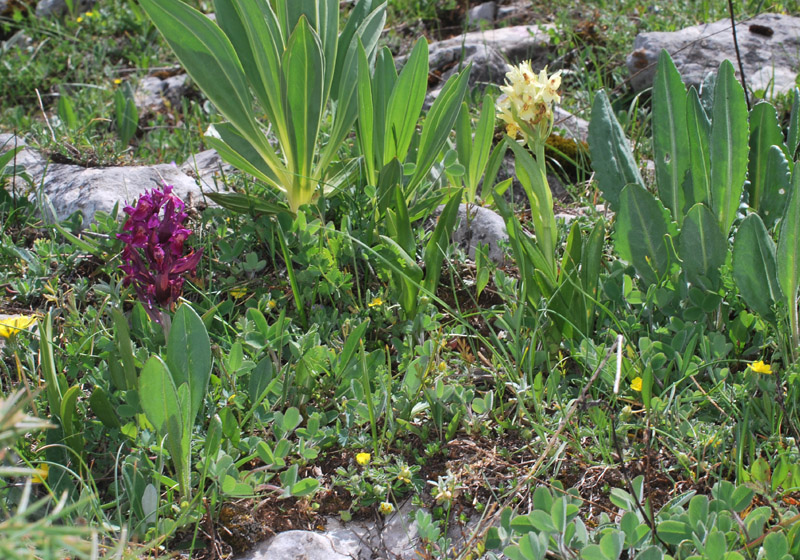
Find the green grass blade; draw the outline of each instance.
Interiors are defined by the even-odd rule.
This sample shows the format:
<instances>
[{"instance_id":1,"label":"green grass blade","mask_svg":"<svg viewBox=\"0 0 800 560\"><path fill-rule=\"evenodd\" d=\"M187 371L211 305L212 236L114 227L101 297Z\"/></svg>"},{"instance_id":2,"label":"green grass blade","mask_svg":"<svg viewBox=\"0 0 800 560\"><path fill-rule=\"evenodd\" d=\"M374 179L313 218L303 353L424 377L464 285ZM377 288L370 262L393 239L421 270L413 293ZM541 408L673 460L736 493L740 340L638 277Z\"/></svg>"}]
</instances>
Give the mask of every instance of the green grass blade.
<instances>
[{"instance_id":1,"label":"green grass blade","mask_svg":"<svg viewBox=\"0 0 800 560\"><path fill-rule=\"evenodd\" d=\"M457 191L446 204L438 220L434 231L425 248L423 258L426 268L426 272L423 287L434 296L438 286L443 262L447 248L450 243L450 239L456 224L461 198L461 191Z\"/></svg>"},{"instance_id":2,"label":"green grass blade","mask_svg":"<svg viewBox=\"0 0 800 560\"><path fill-rule=\"evenodd\" d=\"M711 174L711 205L723 233L727 236L735 217L744 187L747 169L748 151L748 133L747 110L742 86L736 78L732 64L726 60L720 66L716 81L712 119L710 150Z\"/></svg>"},{"instance_id":3,"label":"green grass blade","mask_svg":"<svg viewBox=\"0 0 800 560\"><path fill-rule=\"evenodd\" d=\"M793 90L793 99L786 142L788 151L788 158L791 160L795 160L798 146L800 143L800 91L796 86Z\"/></svg>"},{"instance_id":4,"label":"green grass blade","mask_svg":"<svg viewBox=\"0 0 800 560\"><path fill-rule=\"evenodd\" d=\"M654 160L659 196L666 207L671 210L673 219L680 225L682 223L685 209L685 191L691 189L691 185L685 185L691 178L689 171L691 164L686 117L686 89L678 71L666 50L660 52L653 90L653 110L652 115Z\"/></svg>"}]
</instances>

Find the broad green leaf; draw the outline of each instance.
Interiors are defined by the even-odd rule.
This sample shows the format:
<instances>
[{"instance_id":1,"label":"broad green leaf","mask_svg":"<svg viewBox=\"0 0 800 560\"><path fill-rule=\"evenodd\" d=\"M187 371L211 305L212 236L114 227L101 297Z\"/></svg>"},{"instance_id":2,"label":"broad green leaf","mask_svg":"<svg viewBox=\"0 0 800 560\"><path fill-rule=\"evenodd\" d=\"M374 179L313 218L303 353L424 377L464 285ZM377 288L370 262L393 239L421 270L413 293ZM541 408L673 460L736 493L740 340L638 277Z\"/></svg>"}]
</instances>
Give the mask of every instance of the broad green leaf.
<instances>
[{"instance_id":1,"label":"broad green leaf","mask_svg":"<svg viewBox=\"0 0 800 560\"><path fill-rule=\"evenodd\" d=\"M331 86L331 97L335 102L342 91L344 91L344 87L348 87L352 88L352 84L342 80L342 70L345 64L345 59L350 49L357 45L358 41L356 38L358 28L362 26L366 18L371 14L375 14L372 0L358 0L349 13L346 24L339 35L336 55L335 68L333 79ZM370 48L365 47L368 52L372 52Z\"/></svg>"},{"instance_id":2,"label":"broad green leaf","mask_svg":"<svg viewBox=\"0 0 800 560\"><path fill-rule=\"evenodd\" d=\"M221 206L230 210L241 213L256 214L271 216L287 211L286 207L282 205L269 203L261 197L250 194L230 192L209 192L204 195Z\"/></svg>"},{"instance_id":3,"label":"broad green leaf","mask_svg":"<svg viewBox=\"0 0 800 560\"><path fill-rule=\"evenodd\" d=\"M205 142L212 148L216 149L222 158L233 166L286 193L286 188L274 171L261 156L257 149L230 123L218 123L209 127L204 136Z\"/></svg>"},{"instance_id":4,"label":"broad green leaf","mask_svg":"<svg viewBox=\"0 0 800 560\"><path fill-rule=\"evenodd\" d=\"M686 106L687 116L686 120L690 154L691 176L691 192L687 192L687 199L691 204L698 203L703 203L710 207L712 198L711 186L710 145L711 123L702 105L696 90L692 85L687 94L687 102Z\"/></svg>"},{"instance_id":5,"label":"broad green leaf","mask_svg":"<svg viewBox=\"0 0 800 560\"><path fill-rule=\"evenodd\" d=\"M218 26L202 13L178 0L142 0L141 5L177 56L187 72L222 114L250 141L257 145L262 154L266 153L268 144L259 129L254 115L246 76L231 42Z\"/></svg>"},{"instance_id":6,"label":"broad green leaf","mask_svg":"<svg viewBox=\"0 0 800 560\"><path fill-rule=\"evenodd\" d=\"M141 406L148 420L162 436L182 438L182 427L175 435L168 432L170 418L182 418L177 390L171 374L165 363L157 356L152 356L145 364L141 372L139 381L140 393L148 397L141 400Z\"/></svg>"},{"instance_id":7,"label":"broad green leaf","mask_svg":"<svg viewBox=\"0 0 800 560\"><path fill-rule=\"evenodd\" d=\"M603 535L599 543L605 557L609 560L617 560L622 552L624 544L624 533L617 530L613 530Z\"/></svg>"},{"instance_id":8,"label":"broad green leaf","mask_svg":"<svg viewBox=\"0 0 800 560\"><path fill-rule=\"evenodd\" d=\"M290 492L293 497L305 497L314 494L319 489L320 485L319 480L312 478L304 478L291 486Z\"/></svg>"},{"instance_id":9,"label":"broad green leaf","mask_svg":"<svg viewBox=\"0 0 800 560\"><path fill-rule=\"evenodd\" d=\"M70 447L76 448L73 444L75 441L74 437L75 435L74 423L76 419L76 407L78 396L82 394L82 390L80 385L74 385L65 392L60 404L59 416L64 434Z\"/></svg>"},{"instance_id":10,"label":"broad green leaf","mask_svg":"<svg viewBox=\"0 0 800 560\"><path fill-rule=\"evenodd\" d=\"M765 558L773 559L783 559L784 555L789 554L789 545L786 537L783 533L777 532L770 532L764 539L762 547L765 553Z\"/></svg>"},{"instance_id":11,"label":"broad green leaf","mask_svg":"<svg viewBox=\"0 0 800 560\"><path fill-rule=\"evenodd\" d=\"M712 291L717 286L719 278L718 271L719 267L724 264L728 248L727 240L723 235L713 214L704 204L696 204L688 212L681 231L679 241L680 256L683 261L683 268L689 281Z\"/></svg>"},{"instance_id":12,"label":"broad green leaf","mask_svg":"<svg viewBox=\"0 0 800 560\"><path fill-rule=\"evenodd\" d=\"M710 150L711 172L711 207L717 219L723 234L727 237L739 206L747 171L748 149L748 134L747 111L743 88L735 76L733 65L726 59L720 66L716 81L712 119Z\"/></svg>"},{"instance_id":13,"label":"broad green leaf","mask_svg":"<svg viewBox=\"0 0 800 560\"><path fill-rule=\"evenodd\" d=\"M542 169L527 149L512 141L507 142L514 153L516 174L529 199L536 238L536 242L548 263L548 273L556 273L555 253L557 241L557 230L554 213L552 195L549 185Z\"/></svg>"},{"instance_id":14,"label":"broad green leaf","mask_svg":"<svg viewBox=\"0 0 800 560\"><path fill-rule=\"evenodd\" d=\"M186 382L190 392L189 415L190 423L193 422L201 408L205 397L211 373L212 361L210 340L202 320L188 303L183 303L173 317L167 344L166 363L173 377L174 383L177 388Z\"/></svg>"},{"instance_id":15,"label":"broad green leaf","mask_svg":"<svg viewBox=\"0 0 800 560\"><path fill-rule=\"evenodd\" d=\"M417 41L389 96L386 112L386 128L383 132L384 136L375 136L379 139L383 138L383 166L396 156L403 163L406 158L427 91L428 65L428 46L426 38L422 38ZM376 74L375 79L380 79Z\"/></svg>"},{"instance_id":16,"label":"broad green leaf","mask_svg":"<svg viewBox=\"0 0 800 560\"><path fill-rule=\"evenodd\" d=\"M659 523L657 529L658 536L667 544L676 545L687 539L691 539L692 532L690 527L685 522L674 520L666 520Z\"/></svg>"},{"instance_id":17,"label":"broad green leaf","mask_svg":"<svg viewBox=\"0 0 800 560\"><path fill-rule=\"evenodd\" d=\"M595 178L604 197L616 212L619 208L619 199L622 188L628 184L633 183L643 188L644 184L628 142L615 116L605 91L601 90L595 94L590 121L588 140L593 168L595 172Z\"/></svg>"},{"instance_id":18,"label":"broad green leaf","mask_svg":"<svg viewBox=\"0 0 800 560\"><path fill-rule=\"evenodd\" d=\"M685 201L685 192L691 190L691 186L686 187L686 183L691 181L690 169L691 165L687 128L686 99L686 89L678 71L667 51L663 49L659 55L653 89L652 110L653 143L656 177L659 196L666 207L671 210L673 219L680 225L683 220Z\"/></svg>"},{"instance_id":19,"label":"broad green leaf","mask_svg":"<svg viewBox=\"0 0 800 560\"><path fill-rule=\"evenodd\" d=\"M656 546L650 546L637 554L634 558L634 560L663 560L665 554Z\"/></svg>"},{"instance_id":20,"label":"broad green leaf","mask_svg":"<svg viewBox=\"0 0 800 560\"><path fill-rule=\"evenodd\" d=\"M770 230L785 212L786 206L791 190L791 170L793 166L779 146L772 146L768 149L764 182L764 187L758 212L764 222L765 226Z\"/></svg>"},{"instance_id":21,"label":"broad green leaf","mask_svg":"<svg viewBox=\"0 0 800 560\"><path fill-rule=\"evenodd\" d=\"M727 549L725 534L718 530L714 529L707 535L704 550L704 558L708 560L723 560ZM708 520L704 520L705 523Z\"/></svg>"},{"instance_id":22,"label":"broad green leaf","mask_svg":"<svg viewBox=\"0 0 800 560\"><path fill-rule=\"evenodd\" d=\"M393 157L385 157L384 148L386 141L386 133L388 121L389 101L398 79L398 73L391 52L387 47L382 47L376 56L372 90L374 113L374 148L376 168L382 167Z\"/></svg>"},{"instance_id":23,"label":"broad green leaf","mask_svg":"<svg viewBox=\"0 0 800 560\"><path fill-rule=\"evenodd\" d=\"M623 189L619 199L619 210L616 223L615 245L621 258L633 264L640 277L648 284L656 284L668 271L670 255L665 239L669 231L669 224L663 207L659 201L645 189L636 184L629 184Z\"/></svg>"},{"instance_id":24,"label":"broad green leaf","mask_svg":"<svg viewBox=\"0 0 800 560\"><path fill-rule=\"evenodd\" d=\"M696 495L690 501L687 510L688 516L691 524L696 527L701 523L705 524L708 520L709 500L707 496L701 495Z\"/></svg>"},{"instance_id":25,"label":"broad green leaf","mask_svg":"<svg viewBox=\"0 0 800 560\"><path fill-rule=\"evenodd\" d=\"M474 136L474 143L468 167L468 174L473 190L477 189L478 184L487 165L492 145L492 136L494 131L495 107L492 97L488 94L483 97L481 110Z\"/></svg>"},{"instance_id":26,"label":"broad green leaf","mask_svg":"<svg viewBox=\"0 0 800 560\"><path fill-rule=\"evenodd\" d=\"M341 76L337 77L341 80L336 97L333 124L328 141L321 153L319 167L324 170L337 154L346 136L352 132L352 128L359 114L358 100L359 90L353 85L358 82L359 64L359 48L364 48L366 56L371 59L374 55L376 44L385 23L385 11L377 10L368 16L367 20L362 23L357 35L347 50L343 65L340 70Z\"/></svg>"},{"instance_id":27,"label":"broad green leaf","mask_svg":"<svg viewBox=\"0 0 800 560\"><path fill-rule=\"evenodd\" d=\"M115 330L115 340L122 364L126 383L126 387L116 387L120 389L135 390L138 386L138 382L136 372L132 341L127 320L120 309L114 307L111 311L112 318Z\"/></svg>"},{"instance_id":28,"label":"broad green leaf","mask_svg":"<svg viewBox=\"0 0 800 560\"><path fill-rule=\"evenodd\" d=\"M756 212L760 210L765 191L769 186L767 182L769 170L769 154L772 146L778 146L782 149L785 149L782 132L779 125L777 112L772 104L765 102L760 102L750 111L749 120L750 127L748 177L749 181L747 188L749 195L749 204Z\"/></svg>"},{"instance_id":29,"label":"broad green leaf","mask_svg":"<svg viewBox=\"0 0 800 560\"><path fill-rule=\"evenodd\" d=\"M737 230L733 246L732 261L732 271L736 285L748 307L767 320L774 321L775 317L772 307L783 298L777 274L776 248L761 219L757 214L751 214L744 219Z\"/></svg>"},{"instance_id":30,"label":"broad green leaf","mask_svg":"<svg viewBox=\"0 0 800 560\"><path fill-rule=\"evenodd\" d=\"M286 37L282 33L275 13L267 0L255 0L247 2L232 0L215 0L214 5L217 22L230 41L242 66L246 77L275 131L283 145L288 139L285 124L284 108L281 99L281 57L284 50Z\"/></svg>"},{"instance_id":31,"label":"broad green leaf","mask_svg":"<svg viewBox=\"0 0 800 560\"><path fill-rule=\"evenodd\" d=\"M800 168L796 167L792 177L791 193L781 222L776 254L778 266L778 277L788 310L794 345L797 346L800 341L800 332L798 332L798 319L797 298L800 285Z\"/></svg>"},{"instance_id":32,"label":"broad green leaf","mask_svg":"<svg viewBox=\"0 0 800 560\"><path fill-rule=\"evenodd\" d=\"M121 424L119 418L110 401L108 395L104 389L96 385L89 398L89 404L94 414L103 424L106 428L119 428Z\"/></svg>"},{"instance_id":33,"label":"broad green leaf","mask_svg":"<svg viewBox=\"0 0 800 560\"><path fill-rule=\"evenodd\" d=\"M288 167L296 173L286 193L291 211L295 214L299 207L311 200L316 186L312 172L317 145L317 140L325 102L323 81L319 78L324 75L324 59L319 37L310 27L305 17L301 17L290 37L281 62L283 71L282 92L288 126L289 146Z\"/></svg>"}]
</instances>

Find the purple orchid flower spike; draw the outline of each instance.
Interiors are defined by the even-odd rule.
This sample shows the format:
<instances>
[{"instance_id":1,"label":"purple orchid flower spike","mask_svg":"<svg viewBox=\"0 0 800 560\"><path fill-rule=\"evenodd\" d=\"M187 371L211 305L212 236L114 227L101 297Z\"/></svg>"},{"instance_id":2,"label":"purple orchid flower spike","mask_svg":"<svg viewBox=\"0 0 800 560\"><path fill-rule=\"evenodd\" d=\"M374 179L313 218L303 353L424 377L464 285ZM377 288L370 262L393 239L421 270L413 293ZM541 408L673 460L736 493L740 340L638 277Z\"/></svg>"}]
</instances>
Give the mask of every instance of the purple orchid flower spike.
<instances>
[{"instance_id":1,"label":"purple orchid flower spike","mask_svg":"<svg viewBox=\"0 0 800 560\"><path fill-rule=\"evenodd\" d=\"M117 237L125 243L122 255L124 264L119 267L125 272L124 286L133 285L148 314L155 321L161 324L161 312L156 308L171 309L181 294L186 273L194 274L202 255L202 249L184 254L184 243L192 232L183 225L188 217L184 210L184 202L172 193L173 187L165 184L163 190L154 189L141 196L135 206L126 206L123 211L129 216Z\"/></svg>"}]
</instances>

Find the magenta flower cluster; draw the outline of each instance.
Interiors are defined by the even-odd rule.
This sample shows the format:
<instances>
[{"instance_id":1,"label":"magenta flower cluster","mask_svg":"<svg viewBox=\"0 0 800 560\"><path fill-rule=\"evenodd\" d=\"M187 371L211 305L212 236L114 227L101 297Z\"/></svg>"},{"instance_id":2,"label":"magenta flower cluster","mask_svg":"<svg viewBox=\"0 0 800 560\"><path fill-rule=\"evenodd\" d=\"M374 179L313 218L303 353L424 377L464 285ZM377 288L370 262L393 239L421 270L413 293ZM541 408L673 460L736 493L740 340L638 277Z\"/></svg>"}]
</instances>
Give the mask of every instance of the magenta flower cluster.
<instances>
[{"instance_id":1,"label":"magenta flower cluster","mask_svg":"<svg viewBox=\"0 0 800 560\"><path fill-rule=\"evenodd\" d=\"M165 184L163 190L154 189L141 196L135 206L125 206L124 212L129 214L122 231L116 236L126 244L121 255L125 263L119 267L126 273L124 286L133 284L138 296L151 318L160 322L160 314L155 306L170 310L182 293L185 273L194 273L202 255L202 249L185 254L184 243L192 231L183 225L187 219L183 201L171 192L173 187Z\"/></svg>"}]
</instances>

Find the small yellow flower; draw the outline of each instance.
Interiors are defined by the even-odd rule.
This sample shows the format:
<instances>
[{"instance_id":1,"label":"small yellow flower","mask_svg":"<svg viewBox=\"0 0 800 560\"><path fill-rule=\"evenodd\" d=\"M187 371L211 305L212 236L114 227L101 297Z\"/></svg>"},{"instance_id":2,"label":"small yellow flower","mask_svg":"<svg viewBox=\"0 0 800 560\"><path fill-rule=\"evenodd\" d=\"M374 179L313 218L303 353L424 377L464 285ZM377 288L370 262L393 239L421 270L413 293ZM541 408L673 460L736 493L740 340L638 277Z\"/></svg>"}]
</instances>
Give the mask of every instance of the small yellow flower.
<instances>
[{"instance_id":1,"label":"small yellow flower","mask_svg":"<svg viewBox=\"0 0 800 560\"><path fill-rule=\"evenodd\" d=\"M411 484L411 476L412 474L409 467L407 465L403 465L400 470L397 476L397 479L407 484Z\"/></svg>"},{"instance_id":2,"label":"small yellow flower","mask_svg":"<svg viewBox=\"0 0 800 560\"><path fill-rule=\"evenodd\" d=\"M631 382L631 388L635 391L641 392L643 381L642 383L642 378L637 376Z\"/></svg>"},{"instance_id":3,"label":"small yellow flower","mask_svg":"<svg viewBox=\"0 0 800 560\"><path fill-rule=\"evenodd\" d=\"M754 362L749 366L752 371L756 373L761 374L769 375L773 373L772 368L771 370L771 365L761 360Z\"/></svg>"},{"instance_id":4,"label":"small yellow flower","mask_svg":"<svg viewBox=\"0 0 800 560\"><path fill-rule=\"evenodd\" d=\"M233 298L238 299L246 295L247 291L245 288L236 288L232 290L231 289L230 294Z\"/></svg>"},{"instance_id":5,"label":"small yellow flower","mask_svg":"<svg viewBox=\"0 0 800 560\"><path fill-rule=\"evenodd\" d=\"M0 321L0 338L9 339L13 338L21 331L25 330L37 321L35 316L16 316Z\"/></svg>"},{"instance_id":6,"label":"small yellow flower","mask_svg":"<svg viewBox=\"0 0 800 560\"><path fill-rule=\"evenodd\" d=\"M92 11L88 11L83 15L90 18L95 16L95 13Z\"/></svg>"},{"instance_id":7,"label":"small yellow flower","mask_svg":"<svg viewBox=\"0 0 800 560\"><path fill-rule=\"evenodd\" d=\"M368 305L369 308L377 307L383 305L383 300L379 297L375 297Z\"/></svg>"},{"instance_id":8,"label":"small yellow flower","mask_svg":"<svg viewBox=\"0 0 800 560\"><path fill-rule=\"evenodd\" d=\"M114 79L113 83L116 85L120 85L122 82L122 80L118 78L116 79Z\"/></svg>"},{"instance_id":9,"label":"small yellow flower","mask_svg":"<svg viewBox=\"0 0 800 560\"><path fill-rule=\"evenodd\" d=\"M384 515L388 515L392 513L394 510L394 505L389 502L381 502L380 506L379 507L379 512Z\"/></svg>"},{"instance_id":10,"label":"small yellow flower","mask_svg":"<svg viewBox=\"0 0 800 560\"><path fill-rule=\"evenodd\" d=\"M79 18L78 16L76 20L77 22L78 23L82 23L84 19L84 17L83 16L79 16Z\"/></svg>"},{"instance_id":11,"label":"small yellow flower","mask_svg":"<svg viewBox=\"0 0 800 560\"><path fill-rule=\"evenodd\" d=\"M440 372L444 372L447 368L447 364L443 361L440 361L438 365L438 369Z\"/></svg>"},{"instance_id":12,"label":"small yellow flower","mask_svg":"<svg viewBox=\"0 0 800 560\"><path fill-rule=\"evenodd\" d=\"M270 311L275 309L277 305L276 301L272 299L270 299L267 303L267 307Z\"/></svg>"},{"instance_id":13,"label":"small yellow flower","mask_svg":"<svg viewBox=\"0 0 800 560\"><path fill-rule=\"evenodd\" d=\"M359 465L364 466L365 466L370 462L371 458L371 454L362 452L363 453L358 453L356 456L356 461Z\"/></svg>"},{"instance_id":14,"label":"small yellow flower","mask_svg":"<svg viewBox=\"0 0 800 560\"><path fill-rule=\"evenodd\" d=\"M42 484L47 480L49 472L49 464L42 464L35 470L35 474L33 474L31 481L34 484Z\"/></svg>"}]
</instances>

